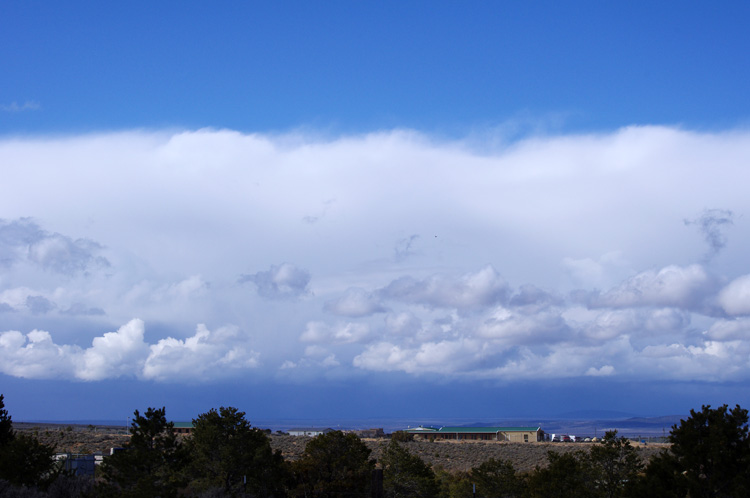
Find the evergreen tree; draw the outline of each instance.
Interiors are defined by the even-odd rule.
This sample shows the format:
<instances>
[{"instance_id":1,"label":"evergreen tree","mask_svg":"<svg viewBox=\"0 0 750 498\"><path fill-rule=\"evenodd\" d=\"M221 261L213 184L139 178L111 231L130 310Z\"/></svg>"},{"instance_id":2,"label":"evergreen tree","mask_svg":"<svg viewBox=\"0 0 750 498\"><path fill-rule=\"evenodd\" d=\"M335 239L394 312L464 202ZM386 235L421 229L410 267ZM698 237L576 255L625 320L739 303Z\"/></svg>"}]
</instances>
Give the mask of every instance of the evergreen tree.
<instances>
[{"instance_id":1,"label":"evergreen tree","mask_svg":"<svg viewBox=\"0 0 750 498\"><path fill-rule=\"evenodd\" d=\"M0 394L0 448L4 447L14 439L14 432L12 426L12 419L7 409L4 408L4 395Z\"/></svg>"},{"instance_id":2,"label":"evergreen tree","mask_svg":"<svg viewBox=\"0 0 750 498\"><path fill-rule=\"evenodd\" d=\"M685 480L676 458L667 450L663 450L650 460L643 473L625 487L623 496L638 498L646 496L654 498L685 498L688 494Z\"/></svg>"},{"instance_id":3,"label":"evergreen tree","mask_svg":"<svg viewBox=\"0 0 750 498\"><path fill-rule=\"evenodd\" d=\"M101 466L101 473L107 484L100 489L100 493L126 497L159 497L164 498L177 496L178 490L184 487L185 479L183 469L187 462L187 454L174 433L173 423L166 421L165 408L158 409L148 408L143 416L136 409L130 429L131 438L124 450L106 458Z\"/></svg>"},{"instance_id":4,"label":"evergreen tree","mask_svg":"<svg viewBox=\"0 0 750 498\"><path fill-rule=\"evenodd\" d=\"M193 488L200 490L219 489L224 496L235 496L247 493L253 496L271 497L283 495L287 478L282 456L279 451L273 452L267 435L259 429L253 428L245 418L245 414L232 407L221 407L218 412L214 408L193 420L194 429L187 445L192 458L190 475L194 478Z\"/></svg>"},{"instance_id":5,"label":"evergreen tree","mask_svg":"<svg viewBox=\"0 0 750 498\"><path fill-rule=\"evenodd\" d=\"M394 440L398 442L410 442L414 440L414 434L402 430L398 430L391 434L391 440Z\"/></svg>"},{"instance_id":6,"label":"evergreen tree","mask_svg":"<svg viewBox=\"0 0 750 498\"><path fill-rule=\"evenodd\" d=\"M614 498L622 495L626 486L631 485L643 469L643 464L637 453L635 448L631 445L629 440L623 437L617 437L617 431L608 431L600 443L595 445L590 449L589 458L596 477L597 486L603 496L607 498Z\"/></svg>"},{"instance_id":7,"label":"evergreen tree","mask_svg":"<svg viewBox=\"0 0 750 498\"><path fill-rule=\"evenodd\" d=\"M691 409L690 417L673 426L669 439L672 444L671 453L677 466L681 471L680 475L691 497L750 496L750 439L748 435L748 411L737 406L729 410L727 404L715 409L704 405L699 413Z\"/></svg>"},{"instance_id":8,"label":"evergreen tree","mask_svg":"<svg viewBox=\"0 0 750 498\"><path fill-rule=\"evenodd\" d=\"M4 396L0 394L0 479L3 479L16 486L37 487L44 489L57 477L54 467L54 448L38 441L35 437L25 434L16 434L12 427L12 419L4 405Z\"/></svg>"},{"instance_id":9,"label":"evergreen tree","mask_svg":"<svg viewBox=\"0 0 750 498\"><path fill-rule=\"evenodd\" d=\"M529 477L527 495L532 498L584 498L601 496L596 491L593 484L593 474L588 459L588 454L579 450L575 452L560 454L553 451L548 452L549 465L545 468L537 468Z\"/></svg>"},{"instance_id":10,"label":"evergreen tree","mask_svg":"<svg viewBox=\"0 0 750 498\"><path fill-rule=\"evenodd\" d=\"M410 497L421 498L436 497L440 491L433 470L418 456L411 454L393 438L383 451L380 461L383 468L384 477L383 482L384 495L388 498L395 498Z\"/></svg>"},{"instance_id":11,"label":"evergreen tree","mask_svg":"<svg viewBox=\"0 0 750 498\"><path fill-rule=\"evenodd\" d=\"M525 488L525 484L522 478L516 474L515 469L510 461L491 458L471 470L471 477L472 483L476 485L477 496L485 498L510 498L519 497L523 495Z\"/></svg>"},{"instance_id":12,"label":"evergreen tree","mask_svg":"<svg viewBox=\"0 0 750 498\"><path fill-rule=\"evenodd\" d=\"M357 436L351 433L345 434L340 431L332 431L311 439L307 444L301 458L292 465L297 484L294 494L298 496L339 498L347 496L356 497L368 495L375 462L369 459L371 451Z\"/></svg>"},{"instance_id":13,"label":"evergreen tree","mask_svg":"<svg viewBox=\"0 0 750 498\"><path fill-rule=\"evenodd\" d=\"M438 483L440 498L474 498L471 481L469 473L463 471L449 472L439 467L435 469L436 480Z\"/></svg>"}]
</instances>

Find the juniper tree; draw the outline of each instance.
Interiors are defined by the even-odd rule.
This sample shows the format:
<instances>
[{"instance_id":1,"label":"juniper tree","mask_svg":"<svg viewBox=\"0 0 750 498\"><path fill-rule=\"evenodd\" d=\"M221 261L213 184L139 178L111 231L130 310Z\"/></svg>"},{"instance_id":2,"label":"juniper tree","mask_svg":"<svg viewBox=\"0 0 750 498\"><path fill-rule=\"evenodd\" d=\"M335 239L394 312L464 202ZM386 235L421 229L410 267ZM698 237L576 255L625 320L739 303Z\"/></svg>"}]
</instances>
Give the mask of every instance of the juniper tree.
<instances>
[{"instance_id":1,"label":"juniper tree","mask_svg":"<svg viewBox=\"0 0 750 498\"><path fill-rule=\"evenodd\" d=\"M471 480L476 486L477 496L487 498L508 498L519 497L523 495L525 488L525 484L522 478L517 474L515 469L510 461L506 460L491 458L471 470Z\"/></svg>"},{"instance_id":2,"label":"juniper tree","mask_svg":"<svg viewBox=\"0 0 750 498\"><path fill-rule=\"evenodd\" d=\"M292 467L297 481L297 487L293 493L299 496L314 497L364 496L369 492L371 475L375 462L369 459L371 451L357 436L351 433L345 434L340 431L333 431L317 436L308 442L301 458L293 463Z\"/></svg>"},{"instance_id":3,"label":"juniper tree","mask_svg":"<svg viewBox=\"0 0 750 498\"><path fill-rule=\"evenodd\" d=\"M439 486L433 471L418 455L413 455L393 439L385 448L379 461L383 468L383 485L385 498L400 498L404 497L425 498L438 496Z\"/></svg>"},{"instance_id":4,"label":"juniper tree","mask_svg":"<svg viewBox=\"0 0 750 498\"><path fill-rule=\"evenodd\" d=\"M690 416L673 427L669 439L671 443L671 453L680 469L691 497L749 496L750 492L750 438L748 434L748 411L737 406L730 410L726 404L713 410L709 405L704 405L699 413L691 409Z\"/></svg>"},{"instance_id":5,"label":"juniper tree","mask_svg":"<svg viewBox=\"0 0 750 498\"><path fill-rule=\"evenodd\" d=\"M288 478L281 453L272 451L268 436L260 429L252 427L245 418L245 414L232 407L221 407L218 412L214 409L198 416L193 422L194 427L187 446L192 458L190 474L194 481L192 487L198 490L219 490L225 497L248 492L251 496L282 496Z\"/></svg>"},{"instance_id":6,"label":"juniper tree","mask_svg":"<svg viewBox=\"0 0 750 498\"><path fill-rule=\"evenodd\" d=\"M595 476L596 483L603 496L610 498L614 498L622 495L626 487L635 480L643 469L643 464L635 449L627 438L617 436L617 430L606 432L601 442L591 447L589 457Z\"/></svg>"},{"instance_id":7,"label":"juniper tree","mask_svg":"<svg viewBox=\"0 0 750 498\"><path fill-rule=\"evenodd\" d=\"M54 467L54 448L38 441L35 437L25 434L16 434L12 427L12 419L4 405L4 396L0 394L0 479L4 479L14 485L30 487L46 488L57 476Z\"/></svg>"},{"instance_id":8,"label":"juniper tree","mask_svg":"<svg viewBox=\"0 0 750 498\"><path fill-rule=\"evenodd\" d=\"M183 472L188 456L174 432L174 423L166 421L165 408L158 409L148 408L143 416L136 410L129 430L131 435L130 441L124 445L124 450L106 458L101 466L101 473L106 483L100 490L100 494L110 494L127 497L157 496L163 498L177 496L178 491L184 487L186 479Z\"/></svg>"}]
</instances>

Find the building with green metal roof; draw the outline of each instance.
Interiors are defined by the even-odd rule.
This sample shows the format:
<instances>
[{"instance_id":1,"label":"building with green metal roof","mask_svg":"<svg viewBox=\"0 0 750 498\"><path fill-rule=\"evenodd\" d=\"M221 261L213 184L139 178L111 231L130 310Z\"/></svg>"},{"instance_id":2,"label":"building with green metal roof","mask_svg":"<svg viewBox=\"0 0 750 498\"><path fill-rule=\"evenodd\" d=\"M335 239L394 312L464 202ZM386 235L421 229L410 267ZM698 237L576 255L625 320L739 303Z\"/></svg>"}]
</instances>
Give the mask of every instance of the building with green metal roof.
<instances>
[{"instance_id":1,"label":"building with green metal roof","mask_svg":"<svg viewBox=\"0 0 750 498\"><path fill-rule=\"evenodd\" d=\"M192 422L173 422L173 432L176 434L188 435L192 434L194 426Z\"/></svg>"},{"instance_id":2,"label":"building with green metal roof","mask_svg":"<svg viewBox=\"0 0 750 498\"><path fill-rule=\"evenodd\" d=\"M418 427L407 429L405 432L412 434L418 439L429 440L450 440L473 441L496 441L519 442L534 442L543 440L543 432L540 427L442 427L438 428L432 427Z\"/></svg>"}]
</instances>

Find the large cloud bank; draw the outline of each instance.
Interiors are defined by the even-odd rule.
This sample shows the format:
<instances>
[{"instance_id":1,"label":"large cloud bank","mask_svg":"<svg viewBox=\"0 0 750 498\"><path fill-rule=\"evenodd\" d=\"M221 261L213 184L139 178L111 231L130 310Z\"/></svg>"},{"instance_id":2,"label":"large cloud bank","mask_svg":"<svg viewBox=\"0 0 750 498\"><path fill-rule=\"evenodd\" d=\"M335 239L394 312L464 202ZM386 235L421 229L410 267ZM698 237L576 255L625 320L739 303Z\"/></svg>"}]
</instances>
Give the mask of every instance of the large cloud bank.
<instances>
[{"instance_id":1,"label":"large cloud bank","mask_svg":"<svg viewBox=\"0 0 750 498\"><path fill-rule=\"evenodd\" d=\"M273 136L211 130L187 132L134 132L47 138L5 138L0 143L3 178L0 188L0 372L17 377L93 381L122 377L159 381L212 381L249 375L304 379L382 372L503 381L591 376L642 379L733 381L750 379L750 272L745 255L750 245L746 186L750 180L750 132L697 133L666 127L633 127L606 134L531 138L492 149L477 140L439 141L413 132L394 131L328 139L299 134Z\"/></svg>"}]
</instances>

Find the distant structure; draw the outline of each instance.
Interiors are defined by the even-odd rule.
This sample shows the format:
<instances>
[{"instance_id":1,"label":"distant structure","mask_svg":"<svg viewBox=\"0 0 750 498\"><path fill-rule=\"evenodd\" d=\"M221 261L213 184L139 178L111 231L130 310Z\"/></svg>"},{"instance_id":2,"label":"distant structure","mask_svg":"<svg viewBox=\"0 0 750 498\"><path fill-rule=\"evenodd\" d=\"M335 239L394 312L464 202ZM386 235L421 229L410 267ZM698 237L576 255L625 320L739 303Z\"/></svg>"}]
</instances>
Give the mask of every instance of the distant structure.
<instances>
[{"instance_id":1,"label":"distant structure","mask_svg":"<svg viewBox=\"0 0 750 498\"><path fill-rule=\"evenodd\" d=\"M361 438L381 438L385 437L385 433L383 428L372 428L368 429L362 429L352 431Z\"/></svg>"},{"instance_id":2,"label":"distant structure","mask_svg":"<svg viewBox=\"0 0 750 498\"><path fill-rule=\"evenodd\" d=\"M193 422L173 422L173 433L181 435L191 435L194 428Z\"/></svg>"},{"instance_id":3,"label":"distant structure","mask_svg":"<svg viewBox=\"0 0 750 498\"><path fill-rule=\"evenodd\" d=\"M313 428L309 427L307 428L293 428L288 431L289 435L296 436L316 436L334 431L330 428Z\"/></svg>"},{"instance_id":4,"label":"distant structure","mask_svg":"<svg viewBox=\"0 0 750 498\"><path fill-rule=\"evenodd\" d=\"M56 453L55 460L60 464L60 469L77 476L88 476L93 477L95 474L95 467L101 463L103 459L101 452L92 454Z\"/></svg>"},{"instance_id":5,"label":"distant structure","mask_svg":"<svg viewBox=\"0 0 750 498\"><path fill-rule=\"evenodd\" d=\"M432 440L498 441L519 442L535 442L543 440L544 434L540 427L442 427L438 428L432 427L421 427L407 429L404 431L414 435L415 439Z\"/></svg>"}]
</instances>

